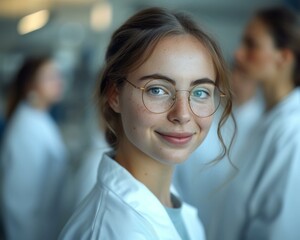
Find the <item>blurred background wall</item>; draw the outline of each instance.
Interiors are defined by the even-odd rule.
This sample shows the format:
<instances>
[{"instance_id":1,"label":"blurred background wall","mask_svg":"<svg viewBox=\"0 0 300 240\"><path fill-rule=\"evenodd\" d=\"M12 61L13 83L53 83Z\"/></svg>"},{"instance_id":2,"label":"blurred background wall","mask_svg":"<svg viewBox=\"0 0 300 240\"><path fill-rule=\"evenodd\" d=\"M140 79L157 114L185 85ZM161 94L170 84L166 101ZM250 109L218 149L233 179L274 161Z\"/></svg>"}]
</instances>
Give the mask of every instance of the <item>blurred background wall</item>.
<instances>
[{"instance_id":1,"label":"blurred background wall","mask_svg":"<svg viewBox=\"0 0 300 240\"><path fill-rule=\"evenodd\" d=\"M83 160L86 152L93 144L103 140L96 130L97 124L97 119L93 105L93 92L98 72L103 62L105 49L112 33L121 23L138 10L151 6L160 6L176 10L188 11L216 38L224 52L226 58L230 64L234 50L238 46L243 29L252 12L261 7L280 4L285 4L299 10L300 6L300 0L172 0L166 1L158 0L50 0L0 0L0 116L3 117L6 100L6 90L16 71L26 56L31 55L49 54L56 59L64 77L65 92L63 102L53 110L53 115L60 127L75 164Z\"/></svg>"}]
</instances>

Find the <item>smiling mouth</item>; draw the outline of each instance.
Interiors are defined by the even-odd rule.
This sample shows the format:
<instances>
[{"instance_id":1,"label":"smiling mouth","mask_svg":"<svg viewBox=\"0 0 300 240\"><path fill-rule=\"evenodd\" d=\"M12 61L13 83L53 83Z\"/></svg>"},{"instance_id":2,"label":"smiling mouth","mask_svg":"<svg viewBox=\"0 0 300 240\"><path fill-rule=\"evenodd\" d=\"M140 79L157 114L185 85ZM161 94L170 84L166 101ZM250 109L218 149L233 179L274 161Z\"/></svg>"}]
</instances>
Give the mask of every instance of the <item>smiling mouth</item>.
<instances>
[{"instance_id":1,"label":"smiling mouth","mask_svg":"<svg viewBox=\"0 0 300 240\"><path fill-rule=\"evenodd\" d=\"M192 133L166 133L156 132L162 139L169 143L173 145L184 145L188 143L192 140L194 134Z\"/></svg>"}]
</instances>

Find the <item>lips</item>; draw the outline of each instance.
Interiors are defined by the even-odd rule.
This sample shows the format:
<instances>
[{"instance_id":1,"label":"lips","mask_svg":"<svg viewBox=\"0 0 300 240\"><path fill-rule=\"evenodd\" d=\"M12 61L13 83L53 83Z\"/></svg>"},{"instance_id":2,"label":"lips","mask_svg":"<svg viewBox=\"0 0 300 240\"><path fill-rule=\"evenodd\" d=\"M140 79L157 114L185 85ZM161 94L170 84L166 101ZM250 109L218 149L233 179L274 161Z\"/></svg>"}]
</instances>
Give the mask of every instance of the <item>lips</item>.
<instances>
[{"instance_id":1,"label":"lips","mask_svg":"<svg viewBox=\"0 0 300 240\"><path fill-rule=\"evenodd\" d=\"M173 145L184 145L191 141L192 137L193 137L194 133L189 133L185 132L179 133L174 132L170 133L160 132L156 132L162 139Z\"/></svg>"}]
</instances>

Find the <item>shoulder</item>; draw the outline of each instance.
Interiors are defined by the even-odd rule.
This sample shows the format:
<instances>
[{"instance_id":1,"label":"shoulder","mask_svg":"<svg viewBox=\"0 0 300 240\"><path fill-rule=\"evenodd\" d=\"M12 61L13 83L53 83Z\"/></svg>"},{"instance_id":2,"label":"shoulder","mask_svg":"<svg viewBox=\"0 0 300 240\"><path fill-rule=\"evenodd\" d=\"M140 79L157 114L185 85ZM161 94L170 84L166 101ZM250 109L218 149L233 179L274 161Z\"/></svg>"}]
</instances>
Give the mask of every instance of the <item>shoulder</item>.
<instances>
[{"instance_id":1,"label":"shoulder","mask_svg":"<svg viewBox=\"0 0 300 240\"><path fill-rule=\"evenodd\" d=\"M24 143L24 144L39 143L47 142L49 140L55 139L57 134L57 129L55 129L53 120L51 118L46 112L39 111L34 109L30 107L24 103L21 103L18 107L12 118L8 124L7 127L4 138L7 141Z\"/></svg>"},{"instance_id":2,"label":"shoulder","mask_svg":"<svg viewBox=\"0 0 300 240\"><path fill-rule=\"evenodd\" d=\"M8 126L11 132L16 130L25 132L26 131L32 131L33 129L37 129L43 125L45 124L45 120L44 114L40 113L40 112L33 109L26 104L25 103L21 103L17 108L12 117L10 121Z\"/></svg>"},{"instance_id":3,"label":"shoulder","mask_svg":"<svg viewBox=\"0 0 300 240\"><path fill-rule=\"evenodd\" d=\"M269 130L273 133L273 141L275 141L282 146L293 143L300 147L300 140L299 142L300 134L300 108L299 111L292 112L284 116L278 116L278 119L274 119L274 123L272 126L271 125Z\"/></svg>"},{"instance_id":4,"label":"shoulder","mask_svg":"<svg viewBox=\"0 0 300 240\"><path fill-rule=\"evenodd\" d=\"M97 184L72 217L64 229L59 239L110 239L119 240L124 239L124 235L128 239L149 239L154 240L158 239L154 232L150 223L142 216L131 207L129 206L121 199L108 189Z\"/></svg>"},{"instance_id":5,"label":"shoulder","mask_svg":"<svg viewBox=\"0 0 300 240\"><path fill-rule=\"evenodd\" d=\"M264 138L264 143L272 143L272 145L277 144L281 145L291 141L295 141L300 142L296 140L300 138L300 124L299 126L300 119L300 107L288 109L281 108L277 109L276 114L272 113L267 114L263 117L259 133L260 133L259 137Z\"/></svg>"}]
</instances>

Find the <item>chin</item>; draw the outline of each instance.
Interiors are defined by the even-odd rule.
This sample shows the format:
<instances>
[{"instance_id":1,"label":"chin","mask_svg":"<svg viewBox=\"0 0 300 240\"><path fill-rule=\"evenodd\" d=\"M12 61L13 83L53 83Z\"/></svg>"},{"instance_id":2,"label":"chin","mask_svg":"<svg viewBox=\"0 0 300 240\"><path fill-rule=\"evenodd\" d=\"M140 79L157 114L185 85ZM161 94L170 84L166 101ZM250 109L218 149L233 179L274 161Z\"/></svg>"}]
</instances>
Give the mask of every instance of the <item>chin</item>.
<instances>
[{"instance_id":1,"label":"chin","mask_svg":"<svg viewBox=\"0 0 300 240\"><path fill-rule=\"evenodd\" d=\"M179 150L173 150L171 151L167 151L161 154L156 154L156 156L155 158L159 161L167 165L175 165L180 164L186 161L190 155L192 153L184 149L184 152Z\"/></svg>"}]
</instances>

